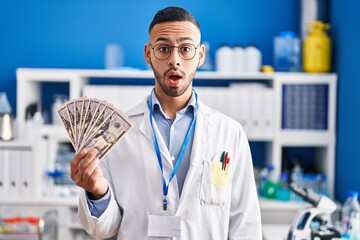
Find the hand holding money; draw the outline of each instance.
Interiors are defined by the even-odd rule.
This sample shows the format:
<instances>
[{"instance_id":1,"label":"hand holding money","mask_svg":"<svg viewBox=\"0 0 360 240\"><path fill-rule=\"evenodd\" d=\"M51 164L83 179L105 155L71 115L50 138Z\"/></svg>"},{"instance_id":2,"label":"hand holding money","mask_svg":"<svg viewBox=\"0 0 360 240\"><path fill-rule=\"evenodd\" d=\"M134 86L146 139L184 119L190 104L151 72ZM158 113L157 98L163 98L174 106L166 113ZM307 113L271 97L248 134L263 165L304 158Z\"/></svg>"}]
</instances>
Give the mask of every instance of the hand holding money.
<instances>
[{"instance_id":1,"label":"hand holding money","mask_svg":"<svg viewBox=\"0 0 360 240\"><path fill-rule=\"evenodd\" d=\"M57 111L69 136L71 142L77 153L72 159L70 168L72 180L86 191L91 194L91 198L98 199L105 195L108 190L108 184L103 175L102 169L98 166L99 161L130 128L131 125L126 115L107 102L102 100L84 97L68 101Z\"/></svg>"}]
</instances>

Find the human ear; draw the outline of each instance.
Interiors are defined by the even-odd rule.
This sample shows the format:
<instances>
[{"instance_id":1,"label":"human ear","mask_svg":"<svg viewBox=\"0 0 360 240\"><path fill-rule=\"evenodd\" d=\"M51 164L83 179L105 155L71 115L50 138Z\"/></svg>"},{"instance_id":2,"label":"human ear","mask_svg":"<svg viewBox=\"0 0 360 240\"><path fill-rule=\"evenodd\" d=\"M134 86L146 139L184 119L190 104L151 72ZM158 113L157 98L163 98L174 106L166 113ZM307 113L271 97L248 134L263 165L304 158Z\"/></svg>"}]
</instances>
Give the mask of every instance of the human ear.
<instances>
[{"instance_id":1,"label":"human ear","mask_svg":"<svg viewBox=\"0 0 360 240\"><path fill-rule=\"evenodd\" d=\"M206 55L205 53L206 53L205 45L203 44L201 44L198 49L199 53L199 59L198 68L204 63Z\"/></svg>"},{"instance_id":2,"label":"human ear","mask_svg":"<svg viewBox=\"0 0 360 240\"><path fill-rule=\"evenodd\" d=\"M151 66L151 60L150 53L151 53L150 49L151 49L149 45L150 44L145 44L144 49L144 57L147 64Z\"/></svg>"}]
</instances>

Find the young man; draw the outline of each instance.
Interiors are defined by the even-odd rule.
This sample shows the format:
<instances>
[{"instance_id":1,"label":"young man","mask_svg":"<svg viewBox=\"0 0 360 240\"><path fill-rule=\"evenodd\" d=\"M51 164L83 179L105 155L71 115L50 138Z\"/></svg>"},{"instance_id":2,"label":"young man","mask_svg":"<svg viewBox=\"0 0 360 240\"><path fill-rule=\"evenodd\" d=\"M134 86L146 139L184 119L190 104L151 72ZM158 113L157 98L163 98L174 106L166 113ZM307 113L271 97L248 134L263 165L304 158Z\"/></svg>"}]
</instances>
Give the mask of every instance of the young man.
<instances>
[{"instance_id":1,"label":"young man","mask_svg":"<svg viewBox=\"0 0 360 240\"><path fill-rule=\"evenodd\" d=\"M247 138L240 124L203 104L192 89L192 82L197 69L205 60L205 47L201 43L201 35L199 25L193 16L185 10L177 7L170 7L157 12L149 28L149 43L145 45L144 54L146 62L152 67L156 79L154 89L142 103L127 112L133 126L125 136L103 160L95 159L97 149L84 150L75 155L71 162L71 171L72 179L85 190L80 197L79 208L79 220L88 233L97 238L105 238L117 235L117 239L207 239L261 239L261 223L259 206L253 174L252 161Z\"/></svg>"}]
</instances>

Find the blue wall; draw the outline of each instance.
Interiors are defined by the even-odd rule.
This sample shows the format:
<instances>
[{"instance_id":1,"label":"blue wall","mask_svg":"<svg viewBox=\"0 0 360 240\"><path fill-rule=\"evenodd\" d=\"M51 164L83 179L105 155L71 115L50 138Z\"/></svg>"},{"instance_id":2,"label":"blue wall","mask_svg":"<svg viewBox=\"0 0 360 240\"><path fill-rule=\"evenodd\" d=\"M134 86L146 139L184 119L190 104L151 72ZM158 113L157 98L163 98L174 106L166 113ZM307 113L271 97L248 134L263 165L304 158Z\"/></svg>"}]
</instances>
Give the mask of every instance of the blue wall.
<instances>
[{"instance_id":1,"label":"blue wall","mask_svg":"<svg viewBox=\"0 0 360 240\"><path fill-rule=\"evenodd\" d=\"M120 44L125 49L125 65L140 68L147 68L143 56L143 47L147 40L147 29L156 11L167 6L174 5L186 8L196 16L202 28L203 40L209 41L211 45L211 54L215 53L214 49L224 42L232 44L239 43L243 44L254 43L263 51L263 64L272 64L272 40L275 35L282 30L298 30L299 22L299 1L277 0L268 1L264 0L213 0L209 1L201 0L192 1L188 0L179 1L173 0L164 1L156 0L133 0L129 1L115 0L64 0L60 1L26 0L1 0L0 5L0 90L8 93L10 103L15 110L16 87L15 69L19 67L64 68L104 68L104 51L106 44L113 42Z\"/></svg>"},{"instance_id":2,"label":"blue wall","mask_svg":"<svg viewBox=\"0 0 360 240\"><path fill-rule=\"evenodd\" d=\"M335 71L339 74L338 87L337 132L337 153L336 176L336 195L340 201L345 201L347 190L352 189L356 190L360 192L360 96L360 63L358 58L360 57L360 33L359 29L360 23L360 1L356 0L350 0L346 1L338 0L332 0L331 11L332 37L334 41L334 65Z\"/></svg>"}]
</instances>

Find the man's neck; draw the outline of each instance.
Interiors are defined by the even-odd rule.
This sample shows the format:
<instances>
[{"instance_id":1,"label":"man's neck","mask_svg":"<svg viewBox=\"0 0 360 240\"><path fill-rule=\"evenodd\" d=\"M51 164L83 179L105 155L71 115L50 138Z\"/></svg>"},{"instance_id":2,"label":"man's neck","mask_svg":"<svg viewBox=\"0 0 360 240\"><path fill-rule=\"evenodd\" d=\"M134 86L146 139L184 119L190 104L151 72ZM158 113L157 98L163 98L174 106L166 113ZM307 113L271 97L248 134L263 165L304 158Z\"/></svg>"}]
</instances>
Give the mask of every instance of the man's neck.
<instances>
[{"instance_id":1,"label":"man's neck","mask_svg":"<svg viewBox=\"0 0 360 240\"><path fill-rule=\"evenodd\" d=\"M190 91L186 92L182 95L178 97L173 97L169 96L162 92L155 92L156 95L158 99L165 114L171 118L173 120L175 120L177 112L185 107L188 103L191 98L192 92L193 91Z\"/></svg>"}]
</instances>

